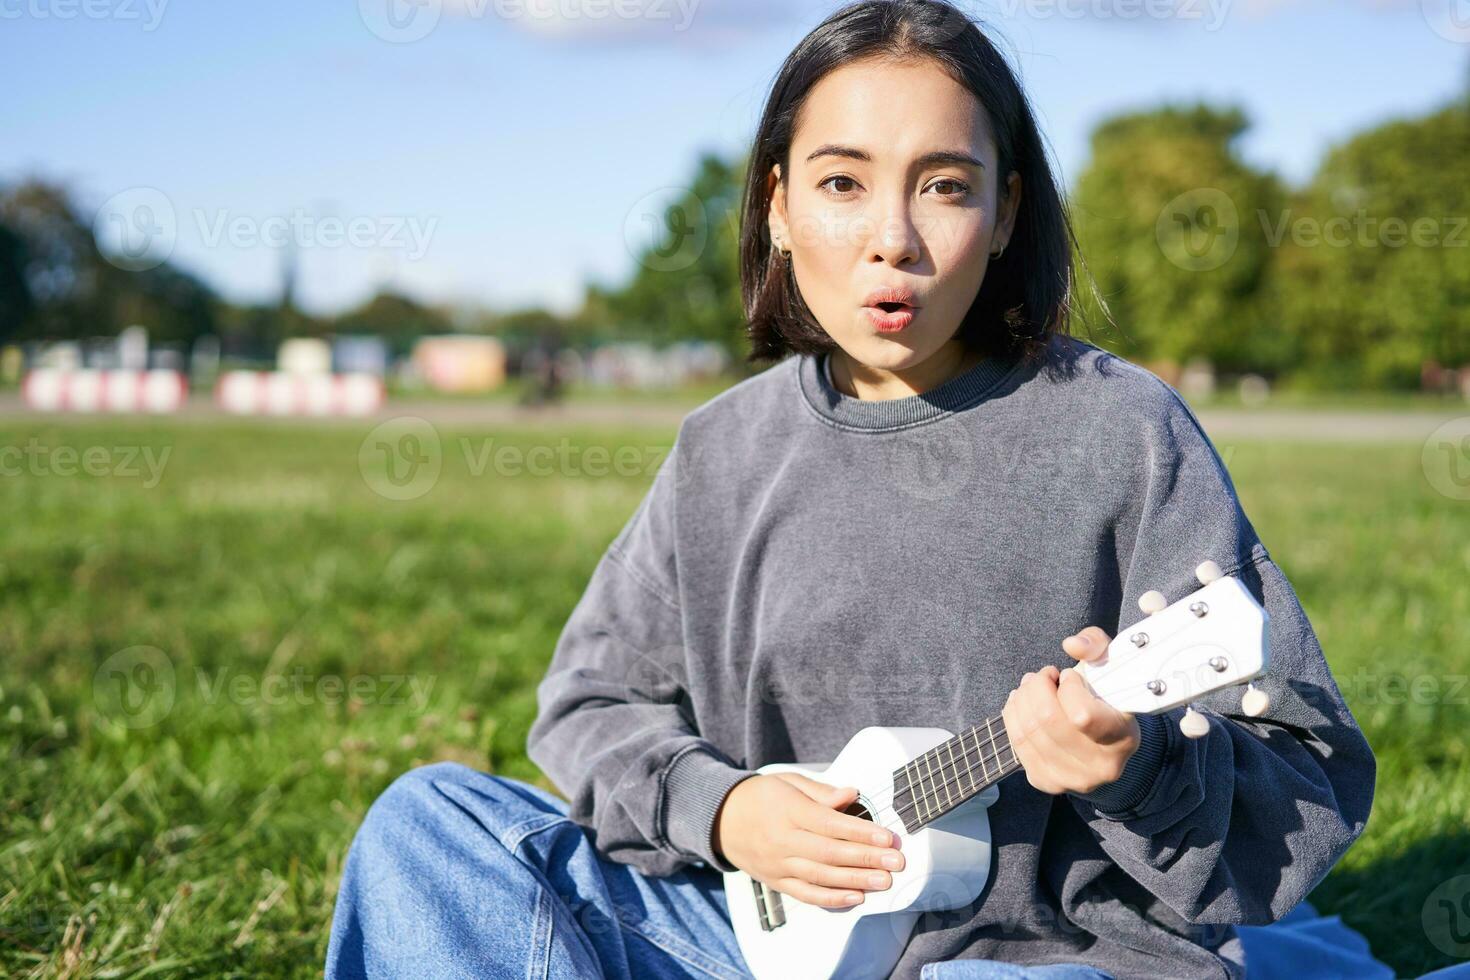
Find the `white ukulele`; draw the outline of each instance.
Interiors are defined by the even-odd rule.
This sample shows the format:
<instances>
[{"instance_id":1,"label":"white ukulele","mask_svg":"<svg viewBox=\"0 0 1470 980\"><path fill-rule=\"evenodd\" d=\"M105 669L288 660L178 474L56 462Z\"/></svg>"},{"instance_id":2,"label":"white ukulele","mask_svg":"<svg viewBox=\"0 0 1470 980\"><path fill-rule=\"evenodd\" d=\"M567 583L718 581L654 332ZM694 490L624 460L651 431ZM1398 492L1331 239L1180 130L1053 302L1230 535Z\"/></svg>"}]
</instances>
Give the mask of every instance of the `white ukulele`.
<instances>
[{"instance_id":1,"label":"white ukulele","mask_svg":"<svg viewBox=\"0 0 1470 980\"><path fill-rule=\"evenodd\" d=\"M758 980L829 978L861 980L888 976L922 911L954 909L974 901L986 884L992 860L987 808L999 798L998 782L1019 768L1000 716L955 735L939 728L863 728L828 765L770 764L759 773L798 772L831 785L858 787L860 796L846 811L896 831L906 863L887 890L867 892L860 906L836 910L806 904L736 871L724 874L724 886L734 930L746 963ZM1204 587L1170 606L1156 590L1143 594L1138 605L1149 616L1110 642L1105 656L1077 667L1100 698L1121 711L1149 715L1183 705L1207 693L1256 678L1267 668L1267 613L1237 578L1224 576L1214 561L1205 561L1195 572ZM1269 707L1265 693L1249 685L1241 707L1254 717ZM1189 708L1180 727L1191 738L1208 732L1207 718Z\"/></svg>"}]
</instances>

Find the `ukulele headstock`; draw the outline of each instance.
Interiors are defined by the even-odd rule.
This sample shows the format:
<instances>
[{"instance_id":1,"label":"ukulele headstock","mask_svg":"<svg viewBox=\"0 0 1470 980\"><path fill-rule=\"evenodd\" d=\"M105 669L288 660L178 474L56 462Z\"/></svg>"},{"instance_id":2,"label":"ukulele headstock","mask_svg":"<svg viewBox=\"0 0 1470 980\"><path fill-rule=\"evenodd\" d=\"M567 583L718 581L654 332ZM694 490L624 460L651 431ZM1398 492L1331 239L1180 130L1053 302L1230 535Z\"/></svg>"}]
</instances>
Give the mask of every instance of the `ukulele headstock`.
<instances>
[{"instance_id":1,"label":"ukulele headstock","mask_svg":"<svg viewBox=\"0 0 1470 980\"><path fill-rule=\"evenodd\" d=\"M1077 667L1098 696L1120 710L1138 714L1154 714L1187 704L1211 692L1239 684L1248 684L1241 707L1248 716L1261 715L1269 706L1267 695L1248 683L1265 672L1269 659L1266 611L1236 577L1223 575L1215 561L1204 561L1195 571L1202 588L1171 604L1158 591L1145 592L1138 603L1147 616L1112 640L1104 657ZM1208 730L1208 720L1191 708L1180 723L1184 734L1197 738Z\"/></svg>"}]
</instances>

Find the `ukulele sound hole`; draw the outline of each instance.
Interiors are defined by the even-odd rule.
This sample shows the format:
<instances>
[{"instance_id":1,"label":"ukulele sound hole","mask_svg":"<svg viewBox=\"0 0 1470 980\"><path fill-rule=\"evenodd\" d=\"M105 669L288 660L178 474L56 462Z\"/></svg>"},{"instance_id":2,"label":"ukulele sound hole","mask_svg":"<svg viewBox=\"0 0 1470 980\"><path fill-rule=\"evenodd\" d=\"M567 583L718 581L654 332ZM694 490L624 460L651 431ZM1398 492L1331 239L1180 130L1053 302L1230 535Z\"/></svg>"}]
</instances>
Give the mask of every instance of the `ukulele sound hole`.
<instances>
[{"instance_id":1,"label":"ukulele sound hole","mask_svg":"<svg viewBox=\"0 0 1470 980\"><path fill-rule=\"evenodd\" d=\"M869 810L862 804L861 800L857 800L845 808L843 812L867 820L872 821L873 817Z\"/></svg>"}]
</instances>

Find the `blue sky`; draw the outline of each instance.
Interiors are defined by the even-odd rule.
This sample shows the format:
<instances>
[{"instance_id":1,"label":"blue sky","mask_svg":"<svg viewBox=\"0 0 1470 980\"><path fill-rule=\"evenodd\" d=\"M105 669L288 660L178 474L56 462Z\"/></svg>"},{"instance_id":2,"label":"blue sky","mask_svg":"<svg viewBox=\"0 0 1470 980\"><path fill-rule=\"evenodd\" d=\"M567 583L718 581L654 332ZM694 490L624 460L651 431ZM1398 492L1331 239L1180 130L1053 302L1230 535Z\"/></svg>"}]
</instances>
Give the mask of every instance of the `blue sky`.
<instances>
[{"instance_id":1,"label":"blue sky","mask_svg":"<svg viewBox=\"0 0 1470 980\"><path fill-rule=\"evenodd\" d=\"M351 306L386 285L433 302L574 309L588 280L618 282L631 273L646 214L688 176L699 151L743 152L769 82L793 44L839 2L802 0L197 0L0 0L0 182L35 174L70 184L90 217L147 202L166 255L234 300L264 300L279 290L283 239L297 243L301 304L320 314ZM991 0L972 5L1018 65L1067 184L1086 163L1088 132L1111 113L1198 98L1239 103L1254 121L1242 149L1251 161L1300 182L1328 147L1367 125L1440 106L1470 81L1470 0Z\"/></svg>"}]
</instances>

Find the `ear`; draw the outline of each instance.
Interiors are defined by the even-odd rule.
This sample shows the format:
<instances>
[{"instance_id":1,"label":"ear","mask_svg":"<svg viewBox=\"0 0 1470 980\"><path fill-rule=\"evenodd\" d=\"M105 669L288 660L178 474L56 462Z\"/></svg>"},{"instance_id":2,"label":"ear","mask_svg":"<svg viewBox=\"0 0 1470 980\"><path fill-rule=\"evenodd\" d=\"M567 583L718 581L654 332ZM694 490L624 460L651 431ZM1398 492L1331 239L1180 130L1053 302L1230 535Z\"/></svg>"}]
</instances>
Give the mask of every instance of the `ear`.
<instances>
[{"instance_id":1,"label":"ear","mask_svg":"<svg viewBox=\"0 0 1470 980\"><path fill-rule=\"evenodd\" d=\"M781 178L780 164L774 164L771 172L767 176L767 186L770 203L768 210L768 228L774 250L776 242L784 242L789 249L791 241L785 206L785 186Z\"/></svg>"},{"instance_id":2,"label":"ear","mask_svg":"<svg viewBox=\"0 0 1470 980\"><path fill-rule=\"evenodd\" d=\"M1009 244L1017 217L1022 193L1021 178L1017 171L1011 171L1007 178L1005 186L998 188L999 203L999 215L992 245L992 252Z\"/></svg>"}]
</instances>

